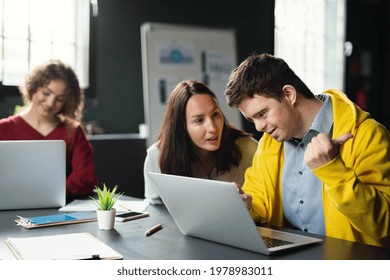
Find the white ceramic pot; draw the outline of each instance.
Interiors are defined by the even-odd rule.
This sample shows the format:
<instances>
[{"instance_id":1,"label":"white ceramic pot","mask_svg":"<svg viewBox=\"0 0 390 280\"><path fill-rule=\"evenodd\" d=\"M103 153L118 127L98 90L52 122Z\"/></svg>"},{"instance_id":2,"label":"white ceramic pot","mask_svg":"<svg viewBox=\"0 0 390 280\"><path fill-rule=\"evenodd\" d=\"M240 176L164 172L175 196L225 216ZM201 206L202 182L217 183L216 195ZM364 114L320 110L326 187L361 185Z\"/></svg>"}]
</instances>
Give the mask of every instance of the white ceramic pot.
<instances>
[{"instance_id":1,"label":"white ceramic pot","mask_svg":"<svg viewBox=\"0 0 390 280\"><path fill-rule=\"evenodd\" d=\"M105 230L109 230L114 228L115 224L115 221L116 209L114 208L110 210L97 210L97 217L98 225L99 229Z\"/></svg>"}]
</instances>

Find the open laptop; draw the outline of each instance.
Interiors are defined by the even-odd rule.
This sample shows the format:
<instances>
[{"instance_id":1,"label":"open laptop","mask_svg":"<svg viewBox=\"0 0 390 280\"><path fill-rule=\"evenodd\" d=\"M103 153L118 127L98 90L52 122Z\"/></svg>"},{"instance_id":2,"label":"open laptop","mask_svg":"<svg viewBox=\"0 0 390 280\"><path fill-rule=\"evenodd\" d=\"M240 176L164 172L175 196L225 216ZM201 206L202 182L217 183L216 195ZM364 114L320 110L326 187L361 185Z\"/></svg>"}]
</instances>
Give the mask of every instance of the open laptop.
<instances>
[{"instance_id":1,"label":"open laptop","mask_svg":"<svg viewBox=\"0 0 390 280\"><path fill-rule=\"evenodd\" d=\"M21 209L46 208L63 207L66 202L66 157L65 142L61 140L17 140L13 141L0 141L0 210Z\"/></svg>"},{"instance_id":2,"label":"open laptop","mask_svg":"<svg viewBox=\"0 0 390 280\"><path fill-rule=\"evenodd\" d=\"M183 234L216 242L268 255L276 252L322 241L322 239L270 229L262 227L257 227L253 221L238 192L234 183L164 174L159 173L147 172L161 198L177 225L179 229Z\"/></svg>"}]
</instances>

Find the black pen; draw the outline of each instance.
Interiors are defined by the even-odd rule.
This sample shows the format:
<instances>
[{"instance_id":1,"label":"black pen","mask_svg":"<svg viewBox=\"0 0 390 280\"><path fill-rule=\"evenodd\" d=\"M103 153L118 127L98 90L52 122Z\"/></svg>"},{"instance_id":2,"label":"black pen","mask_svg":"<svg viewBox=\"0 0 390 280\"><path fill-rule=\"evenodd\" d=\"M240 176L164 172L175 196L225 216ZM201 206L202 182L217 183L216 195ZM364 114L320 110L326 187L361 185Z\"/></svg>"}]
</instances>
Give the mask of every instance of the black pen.
<instances>
[{"instance_id":1,"label":"black pen","mask_svg":"<svg viewBox=\"0 0 390 280\"><path fill-rule=\"evenodd\" d=\"M63 258L60 260L100 260L100 256L99 254L96 254L92 255L74 255L67 258Z\"/></svg>"},{"instance_id":2,"label":"black pen","mask_svg":"<svg viewBox=\"0 0 390 280\"><path fill-rule=\"evenodd\" d=\"M94 254L94 255L83 257L85 258L81 258L78 260L100 260L100 255L98 254Z\"/></svg>"},{"instance_id":3,"label":"black pen","mask_svg":"<svg viewBox=\"0 0 390 280\"><path fill-rule=\"evenodd\" d=\"M149 236L158 231L161 229L162 229L162 224L157 224L157 225L151 228L145 232L145 236Z\"/></svg>"}]
</instances>

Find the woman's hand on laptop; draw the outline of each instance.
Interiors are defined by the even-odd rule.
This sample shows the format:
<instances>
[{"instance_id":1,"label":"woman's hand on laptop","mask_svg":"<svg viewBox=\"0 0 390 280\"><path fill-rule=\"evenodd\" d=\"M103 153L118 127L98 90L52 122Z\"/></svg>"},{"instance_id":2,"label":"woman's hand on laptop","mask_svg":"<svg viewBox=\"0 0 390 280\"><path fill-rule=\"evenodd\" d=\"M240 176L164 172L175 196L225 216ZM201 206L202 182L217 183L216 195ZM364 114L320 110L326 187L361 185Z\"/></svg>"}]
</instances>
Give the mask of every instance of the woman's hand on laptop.
<instances>
[{"instance_id":1,"label":"woman's hand on laptop","mask_svg":"<svg viewBox=\"0 0 390 280\"><path fill-rule=\"evenodd\" d=\"M244 192L239 184L235 183L236 185L236 187L240 195L248 210L249 210L252 204L252 197L251 195Z\"/></svg>"}]
</instances>

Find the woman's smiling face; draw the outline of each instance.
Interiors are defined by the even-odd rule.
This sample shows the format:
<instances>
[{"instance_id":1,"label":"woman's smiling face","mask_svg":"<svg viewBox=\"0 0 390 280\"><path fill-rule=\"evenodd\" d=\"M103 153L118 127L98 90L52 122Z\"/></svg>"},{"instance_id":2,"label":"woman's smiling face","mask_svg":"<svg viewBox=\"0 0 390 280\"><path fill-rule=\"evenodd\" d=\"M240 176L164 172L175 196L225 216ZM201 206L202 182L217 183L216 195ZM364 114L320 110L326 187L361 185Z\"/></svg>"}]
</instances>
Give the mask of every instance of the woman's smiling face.
<instances>
[{"instance_id":1,"label":"woman's smiling face","mask_svg":"<svg viewBox=\"0 0 390 280\"><path fill-rule=\"evenodd\" d=\"M46 86L39 88L37 92L32 96L32 105L33 109L37 112L39 116L50 119L55 117L62 109L65 103L66 99L66 86L63 80L57 79L59 80L53 80Z\"/></svg>"}]
</instances>

